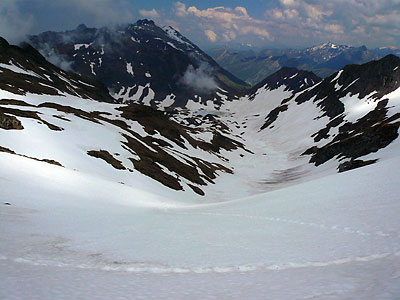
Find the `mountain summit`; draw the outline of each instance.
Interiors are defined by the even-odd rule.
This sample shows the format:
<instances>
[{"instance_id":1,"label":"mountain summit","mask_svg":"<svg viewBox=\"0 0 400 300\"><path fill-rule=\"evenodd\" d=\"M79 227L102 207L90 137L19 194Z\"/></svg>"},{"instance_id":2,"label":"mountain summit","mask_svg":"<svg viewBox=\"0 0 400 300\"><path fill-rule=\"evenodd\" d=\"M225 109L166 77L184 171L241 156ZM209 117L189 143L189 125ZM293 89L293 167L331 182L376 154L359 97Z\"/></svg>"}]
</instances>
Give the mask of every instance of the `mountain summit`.
<instances>
[{"instance_id":1,"label":"mountain summit","mask_svg":"<svg viewBox=\"0 0 400 300\"><path fill-rule=\"evenodd\" d=\"M105 83L115 98L123 102L136 102L161 108L170 107L184 107L189 99L198 102L204 102L210 101L216 105L220 105L225 95L232 95L246 87L246 84L222 68L210 57L176 30L169 26L162 28L157 26L153 21L145 19L132 24L114 29L108 28L89 28L84 25L79 25L75 30L63 32L46 32L39 35L30 37L30 42L46 56L52 62L65 65L70 69L83 75L97 79Z\"/></svg>"}]
</instances>

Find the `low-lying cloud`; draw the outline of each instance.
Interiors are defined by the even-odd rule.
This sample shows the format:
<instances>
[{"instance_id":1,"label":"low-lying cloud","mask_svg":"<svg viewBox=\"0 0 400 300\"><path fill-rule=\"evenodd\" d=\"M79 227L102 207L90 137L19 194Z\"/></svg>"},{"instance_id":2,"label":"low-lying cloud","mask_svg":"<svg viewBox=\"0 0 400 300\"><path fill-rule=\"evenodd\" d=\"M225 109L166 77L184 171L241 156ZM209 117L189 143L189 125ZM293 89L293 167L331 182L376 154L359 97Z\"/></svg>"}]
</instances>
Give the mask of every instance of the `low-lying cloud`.
<instances>
[{"instance_id":1,"label":"low-lying cloud","mask_svg":"<svg viewBox=\"0 0 400 300\"><path fill-rule=\"evenodd\" d=\"M210 66L206 63L202 63L197 69L191 65L189 65L183 76L180 80L180 83L195 90L196 92L201 93L207 93L213 91L217 89L217 84L212 74L212 70Z\"/></svg>"},{"instance_id":2,"label":"low-lying cloud","mask_svg":"<svg viewBox=\"0 0 400 300\"><path fill-rule=\"evenodd\" d=\"M54 50L47 44L41 46L41 50L40 48L39 51L49 62L65 71L73 71L72 66L73 62L68 60L54 51Z\"/></svg>"}]
</instances>

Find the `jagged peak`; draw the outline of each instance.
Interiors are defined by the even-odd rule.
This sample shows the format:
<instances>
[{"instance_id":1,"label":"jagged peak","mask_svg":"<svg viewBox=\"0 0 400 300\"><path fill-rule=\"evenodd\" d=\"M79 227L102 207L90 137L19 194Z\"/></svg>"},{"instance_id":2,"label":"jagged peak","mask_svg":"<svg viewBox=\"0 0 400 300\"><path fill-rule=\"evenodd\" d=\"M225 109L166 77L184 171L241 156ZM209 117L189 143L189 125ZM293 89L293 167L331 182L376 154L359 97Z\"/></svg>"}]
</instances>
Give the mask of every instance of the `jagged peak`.
<instances>
[{"instance_id":1,"label":"jagged peak","mask_svg":"<svg viewBox=\"0 0 400 300\"><path fill-rule=\"evenodd\" d=\"M140 26L155 26L155 22L153 20L145 19L142 19L138 20L135 24L135 25Z\"/></svg>"},{"instance_id":2,"label":"jagged peak","mask_svg":"<svg viewBox=\"0 0 400 300\"><path fill-rule=\"evenodd\" d=\"M327 42L308 48L308 50L315 51L319 50L332 49L347 49L353 47L350 45L339 45L332 42Z\"/></svg>"}]
</instances>

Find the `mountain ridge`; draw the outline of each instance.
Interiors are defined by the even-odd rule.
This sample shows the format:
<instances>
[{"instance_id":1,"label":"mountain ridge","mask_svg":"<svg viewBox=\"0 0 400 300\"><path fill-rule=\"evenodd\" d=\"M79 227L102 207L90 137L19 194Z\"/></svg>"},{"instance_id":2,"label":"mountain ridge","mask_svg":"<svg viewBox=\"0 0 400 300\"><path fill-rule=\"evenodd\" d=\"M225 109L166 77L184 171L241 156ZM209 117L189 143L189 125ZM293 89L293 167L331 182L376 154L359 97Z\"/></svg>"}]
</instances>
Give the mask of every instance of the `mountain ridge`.
<instances>
[{"instance_id":1,"label":"mountain ridge","mask_svg":"<svg viewBox=\"0 0 400 300\"><path fill-rule=\"evenodd\" d=\"M317 75L321 77L326 77L339 70L348 64L359 64L378 59L390 54L400 55L400 49L386 48L368 49L364 46L357 47L346 45L338 45L331 42L321 44L302 49L288 49L240 50L231 49L226 47L213 49L208 51L215 60L240 78L254 85L264 78L283 67L296 67L305 70L312 71Z\"/></svg>"}]
</instances>

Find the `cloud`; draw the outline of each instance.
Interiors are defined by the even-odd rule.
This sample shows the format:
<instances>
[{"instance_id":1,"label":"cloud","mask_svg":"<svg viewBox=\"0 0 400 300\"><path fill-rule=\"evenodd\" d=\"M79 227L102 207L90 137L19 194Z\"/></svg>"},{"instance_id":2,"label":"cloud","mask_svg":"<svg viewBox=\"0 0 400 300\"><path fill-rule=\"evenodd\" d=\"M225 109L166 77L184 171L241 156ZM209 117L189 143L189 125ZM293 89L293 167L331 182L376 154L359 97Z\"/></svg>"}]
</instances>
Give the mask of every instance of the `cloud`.
<instances>
[{"instance_id":1,"label":"cloud","mask_svg":"<svg viewBox=\"0 0 400 300\"><path fill-rule=\"evenodd\" d=\"M207 37L210 41L214 43L215 41L216 43L217 37L217 36L215 32L211 30L205 30L204 32Z\"/></svg>"},{"instance_id":2,"label":"cloud","mask_svg":"<svg viewBox=\"0 0 400 300\"><path fill-rule=\"evenodd\" d=\"M234 31L228 31L226 32L222 35L225 41L227 41L227 42L235 40L237 36L237 33Z\"/></svg>"},{"instance_id":3,"label":"cloud","mask_svg":"<svg viewBox=\"0 0 400 300\"><path fill-rule=\"evenodd\" d=\"M223 41L231 41L241 37L252 35L261 39L265 39L272 40L273 38L268 29L268 21L252 18L245 7L240 6L233 8L221 6L210 8L200 9L195 6L186 7L186 4L178 1L174 5L175 15L181 18L181 21L186 22L195 22L202 30L207 40L212 42Z\"/></svg>"},{"instance_id":4,"label":"cloud","mask_svg":"<svg viewBox=\"0 0 400 300\"><path fill-rule=\"evenodd\" d=\"M159 17L160 16L158 12L156 11L158 10L153 9L151 10L139 10L140 15L147 18L151 18L155 19Z\"/></svg>"},{"instance_id":5,"label":"cloud","mask_svg":"<svg viewBox=\"0 0 400 300\"><path fill-rule=\"evenodd\" d=\"M330 41L337 43L361 45L366 44L370 47L381 46L387 44L395 44L400 47L400 4L399 0L285 0L272 0L264 3L265 12L263 17L256 18L250 15L246 7L242 6L232 7L219 6L204 8L187 4L182 1L175 2L173 11L175 15L175 19L187 35L196 36L197 42L204 43L220 43L225 42L250 43L265 46L270 45L275 47L290 46L310 46L314 44ZM215 32L215 37L210 35L210 31Z\"/></svg>"},{"instance_id":6,"label":"cloud","mask_svg":"<svg viewBox=\"0 0 400 300\"><path fill-rule=\"evenodd\" d=\"M212 70L210 66L206 63L202 63L197 69L190 65L188 67L183 76L180 80L180 83L195 90L196 92L203 93L207 93L217 89L217 84L214 79L212 75Z\"/></svg>"},{"instance_id":7,"label":"cloud","mask_svg":"<svg viewBox=\"0 0 400 300\"><path fill-rule=\"evenodd\" d=\"M182 30L185 35L202 45L231 42L257 45L262 47L307 46L328 41L338 43L360 45L365 43L368 47L390 45L400 46L400 0L278 0L260 1L259 8L264 9L264 13L257 17L251 14L245 6L221 6L201 8L187 3L196 3L192 1L174 1L171 12L158 7L148 10L140 6L140 1L124 0L59 0L55 1L41 0L0 0L0 34L14 44L23 40L26 34L35 34L49 30L65 30L74 28L79 24L84 23L90 27L111 26L135 22L140 17L155 19L161 25L167 24Z\"/></svg>"},{"instance_id":8,"label":"cloud","mask_svg":"<svg viewBox=\"0 0 400 300\"><path fill-rule=\"evenodd\" d=\"M280 3L285 6L296 6L296 1L294 0L280 0Z\"/></svg>"},{"instance_id":9,"label":"cloud","mask_svg":"<svg viewBox=\"0 0 400 300\"><path fill-rule=\"evenodd\" d=\"M269 9L265 13L266 18L273 22L274 31L280 32L279 39L289 41L299 41L303 38L303 43L319 42L331 40L343 43L370 44L368 45L377 46L396 40L400 45L400 2L397 0L332 0L328 1L318 0L279 0Z\"/></svg>"},{"instance_id":10,"label":"cloud","mask_svg":"<svg viewBox=\"0 0 400 300\"><path fill-rule=\"evenodd\" d=\"M73 71L72 68L72 66L73 62L63 58L63 57L60 56L53 53L53 54L45 56L48 61L53 64L57 66L65 71ZM43 56L43 53L42 54Z\"/></svg>"},{"instance_id":11,"label":"cloud","mask_svg":"<svg viewBox=\"0 0 400 300\"><path fill-rule=\"evenodd\" d=\"M29 33L34 22L33 16L29 14L25 14L20 10L19 5L20 1L10 0L2 0L0 3L0 36L6 38L10 43L17 44L25 39L26 35Z\"/></svg>"},{"instance_id":12,"label":"cloud","mask_svg":"<svg viewBox=\"0 0 400 300\"><path fill-rule=\"evenodd\" d=\"M260 36L269 40L271 40L273 39L270 33L265 29L259 27L253 26L249 25L251 26L245 26L241 28L240 29L240 33L247 35L248 34L254 34Z\"/></svg>"},{"instance_id":13,"label":"cloud","mask_svg":"<svg viewBox=\"0 0 400 300\"><path fill-rule=\"evenodd\" d=\"M181 17L184 16L188 15L188 12L186 10L186 4L178 1L179 2L174 3L174 7L175 13L176 15Z\"/></svg>"},{"instance_id":14,"label":"cloud","mask_svg":"<svg viewBox=\"0 0 400 300\"><path fill-rule=\"evenodd\" d=\"M54 48L52 48L47 44L43 44L40 49L38 49L41 54L51 63L64 70L65 71L73 71L72 66L73 62L69 60L55 52Z\"/></svg>"}]
</instances>

